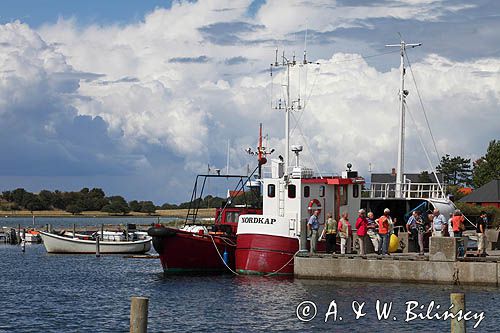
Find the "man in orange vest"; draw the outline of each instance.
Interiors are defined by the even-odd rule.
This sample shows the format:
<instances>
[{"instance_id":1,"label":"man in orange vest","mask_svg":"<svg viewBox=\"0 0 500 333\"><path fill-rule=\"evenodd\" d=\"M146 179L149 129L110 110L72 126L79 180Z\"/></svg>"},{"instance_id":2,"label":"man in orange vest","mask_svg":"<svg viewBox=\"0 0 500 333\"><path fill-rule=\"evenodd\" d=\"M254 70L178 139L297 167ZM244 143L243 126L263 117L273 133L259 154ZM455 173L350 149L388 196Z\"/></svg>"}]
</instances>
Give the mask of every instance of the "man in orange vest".
<instances>
[{"instance_id":1,"label":"man in orange vest","mask_svg":"<svg viewBox=\"0 0 500 333\"><path fill-rule=\"evenodd\" d=\"M387 207L384 210L384 215L382 216L378 219L379 229L379 235L381 239L381 250L383 255L387 255L388 253L390 234L390 227L392 223L392 219L390 215L390 211Z\"/></svg>"}]
</instances>

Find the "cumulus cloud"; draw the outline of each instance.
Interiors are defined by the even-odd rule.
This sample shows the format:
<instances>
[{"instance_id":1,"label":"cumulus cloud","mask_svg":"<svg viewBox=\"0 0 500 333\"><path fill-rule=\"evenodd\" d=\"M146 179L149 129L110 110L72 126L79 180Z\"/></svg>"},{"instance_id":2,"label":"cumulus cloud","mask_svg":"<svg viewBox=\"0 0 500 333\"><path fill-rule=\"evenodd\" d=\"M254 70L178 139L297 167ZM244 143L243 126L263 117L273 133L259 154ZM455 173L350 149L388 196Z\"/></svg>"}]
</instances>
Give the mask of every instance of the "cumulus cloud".
<instances>
[{"instance_id":1,"label":"cumulus cloud","mask_svg":"<svg viewBox=\"0 0 500 333\"><path fill-rule=\"evenodd\" d=\"M171 9L158 8L145 16L143 21L127 25L101 25L79 26L76 20L60 19L56 24L46 25L35 31L18 21L0 27L0 66L0 109L4 138L10 137L13 143L0 148L2 154L16 154L17 160L4 174L33 175L121 175L125 178L97 178L115 191L163 202L187 200L192 173L205 171L208 164L224 169L228 139L230 144L232 172L242 172L255 163L242 149L255 145L259 122L264 122L265 132L270 134L269 144L282 154L284 130L283 113L273 108L273 101L284 97L284 71L275 71L270 78L268 70L276 45L285 46L288 57L295 50L299 61L307 19L309 34L309 58L321 65L297 66L292 70L292 99L300 96L304 110L295 112L292 118L301 122L299 127L292 121L292 142L305 144L304 162L330 173L339 173L349 161L365 174L370 162L380 173L395 166L397 145L399 66L398 53L383 55L384 68L360 56L359 44L373 53L372 41L361 40L359 35L348 35L353 31L374 31L379 19L394 22L409 22L416 19L430 25L439 24L454 13L469 9L473 6L437 1L380 1L367 6L363 2L299 1L285 5L280 1L267 1L252 15L247 14L252 1L174 2ZM498 57L459 60L436 53L423 52L412 65L440 152L479 157L488 140L498 136L500 74ZM428 149L432 148L419 106L416 92L408 72L409 108L416 121L414 125L407 116L407 170L429 169L417 140L417 130L424 138ZM339 45L357 47L353 52L339 52ZM481 126L481 134L475 132L472 126Z\"/></svg>"}]
</instances>

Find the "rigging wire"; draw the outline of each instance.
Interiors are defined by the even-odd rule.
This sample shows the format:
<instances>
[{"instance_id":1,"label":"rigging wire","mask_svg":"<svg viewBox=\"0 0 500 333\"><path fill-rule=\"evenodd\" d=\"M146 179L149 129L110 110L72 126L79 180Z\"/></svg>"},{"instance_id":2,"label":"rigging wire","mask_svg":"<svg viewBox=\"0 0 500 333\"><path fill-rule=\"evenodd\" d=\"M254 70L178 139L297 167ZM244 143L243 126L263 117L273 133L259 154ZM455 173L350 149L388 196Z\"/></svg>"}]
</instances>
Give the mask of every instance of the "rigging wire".
<instances>
[{"instance_id":1,"label":"rigging wire","mask_svg":"<svg viewBox=\"0 0 500 333\"><path fill-rule=\"evenodd\" d=\"M438 164L439 162L441 157L438 151L436 143L430 125L427 115L418 86L416 82L415 76L413 72L410 60L406 51L405 49L404 53L406 57L413 81L417 94L420 103L424 116L433 144L436 155L438 159Z\"/></svg>"},{"instance_id":2,"label":"rigging wire","mask_svg":"<svg viewBox=\"0 0 500 333\"><path fill-rule=\"evenodd\" d=\"M310 154L312 160L316 168L321 179L323 179L322 173L321 172L315 160L307 140L304 134L303 133L301 128L298 122L296 121L297 126L307 148L307 150ZM291 114L294 119L295 119L295 117L292 112Z\"/></svg>"},{"instance_id":3,"label":"rigging wire","mask_svg":"<svg viewBox=\"0 0 500 333\"><path fill-rule=\"evenodd\" d=\"M445 196L445 192L437 176L436 171L433 165L429 155L421 137L420 132L418 129L418 126L412 113L411 113L409 108L406 102L403 104L405 104L406 110L410 116L411 120L415 127L416 132L423 150L428 162L432 172L434 174L436 181L443 196L444 198Z\"/></svg>"}]
</instances>

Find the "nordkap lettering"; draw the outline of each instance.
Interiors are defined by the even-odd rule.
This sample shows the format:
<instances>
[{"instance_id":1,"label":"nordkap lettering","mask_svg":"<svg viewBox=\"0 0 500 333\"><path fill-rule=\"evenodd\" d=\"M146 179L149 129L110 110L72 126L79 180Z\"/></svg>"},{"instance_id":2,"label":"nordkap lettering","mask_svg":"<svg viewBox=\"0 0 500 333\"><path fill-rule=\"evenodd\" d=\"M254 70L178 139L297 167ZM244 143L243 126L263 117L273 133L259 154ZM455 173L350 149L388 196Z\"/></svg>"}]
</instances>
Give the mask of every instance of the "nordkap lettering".
<instances>
[{"instance_id":1,"label":"nordkap lettering","mask_svg":"<svg viewBox=\"0 0 500 333\"><path fill-rule=\"evenodd\" d=\"M276 221L276 219L274 218L254 217L242 217L242 223L250 223L269 224L274 224Z\"/></svg>"}]
</instances>

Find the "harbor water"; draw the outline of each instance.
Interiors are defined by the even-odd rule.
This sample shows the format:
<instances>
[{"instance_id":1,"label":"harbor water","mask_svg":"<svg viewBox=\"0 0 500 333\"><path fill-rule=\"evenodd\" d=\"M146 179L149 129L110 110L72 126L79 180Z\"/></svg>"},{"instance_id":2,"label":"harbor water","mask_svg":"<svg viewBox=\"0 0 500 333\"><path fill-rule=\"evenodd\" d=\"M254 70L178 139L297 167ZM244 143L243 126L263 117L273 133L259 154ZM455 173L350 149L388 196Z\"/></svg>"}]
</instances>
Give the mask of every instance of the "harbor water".
<instances>
[{"instance_id":1,"label":"harbor water","mask_svg":"<svg viewBox=\"0 0 500 333\"><path fill-rule=\"evenodd\" d=\"M468 331L497 332L500 319L500 289L486 287L406 284L339 281L322 281L225 275L215 276L164 276L158 259L132 259L117 255L104 255L98 258L92 255L71 255L47 254L42 244L28 245L24 254L19 246L0 244L0 332L127 332L129 328L130 297L135 296L149 296L149 332L216 332L223 331L246 332L276 331L287 332L322 331L348 331L449 332L450 321L423 319L407 320L407 302L415 301L426 308L432 301L442 306L440 311L449 307L450 292L464 292L466 296L466 308L477 313L483 312L484 318L475 330L471 328L477 320L470 320L467 325ZM375 308L377 301L393 304L390 318L379 320ZM335 322L331 314L325 323L325 315L334 301L338 314ZM109 219L92 219L88 225L110 224ZM314 304L316 315L297 306L302 302L304 306ZM357 319L353 307L358 308L363 303L362 311L365 315Z\"/></svg>"}]
</instances>

